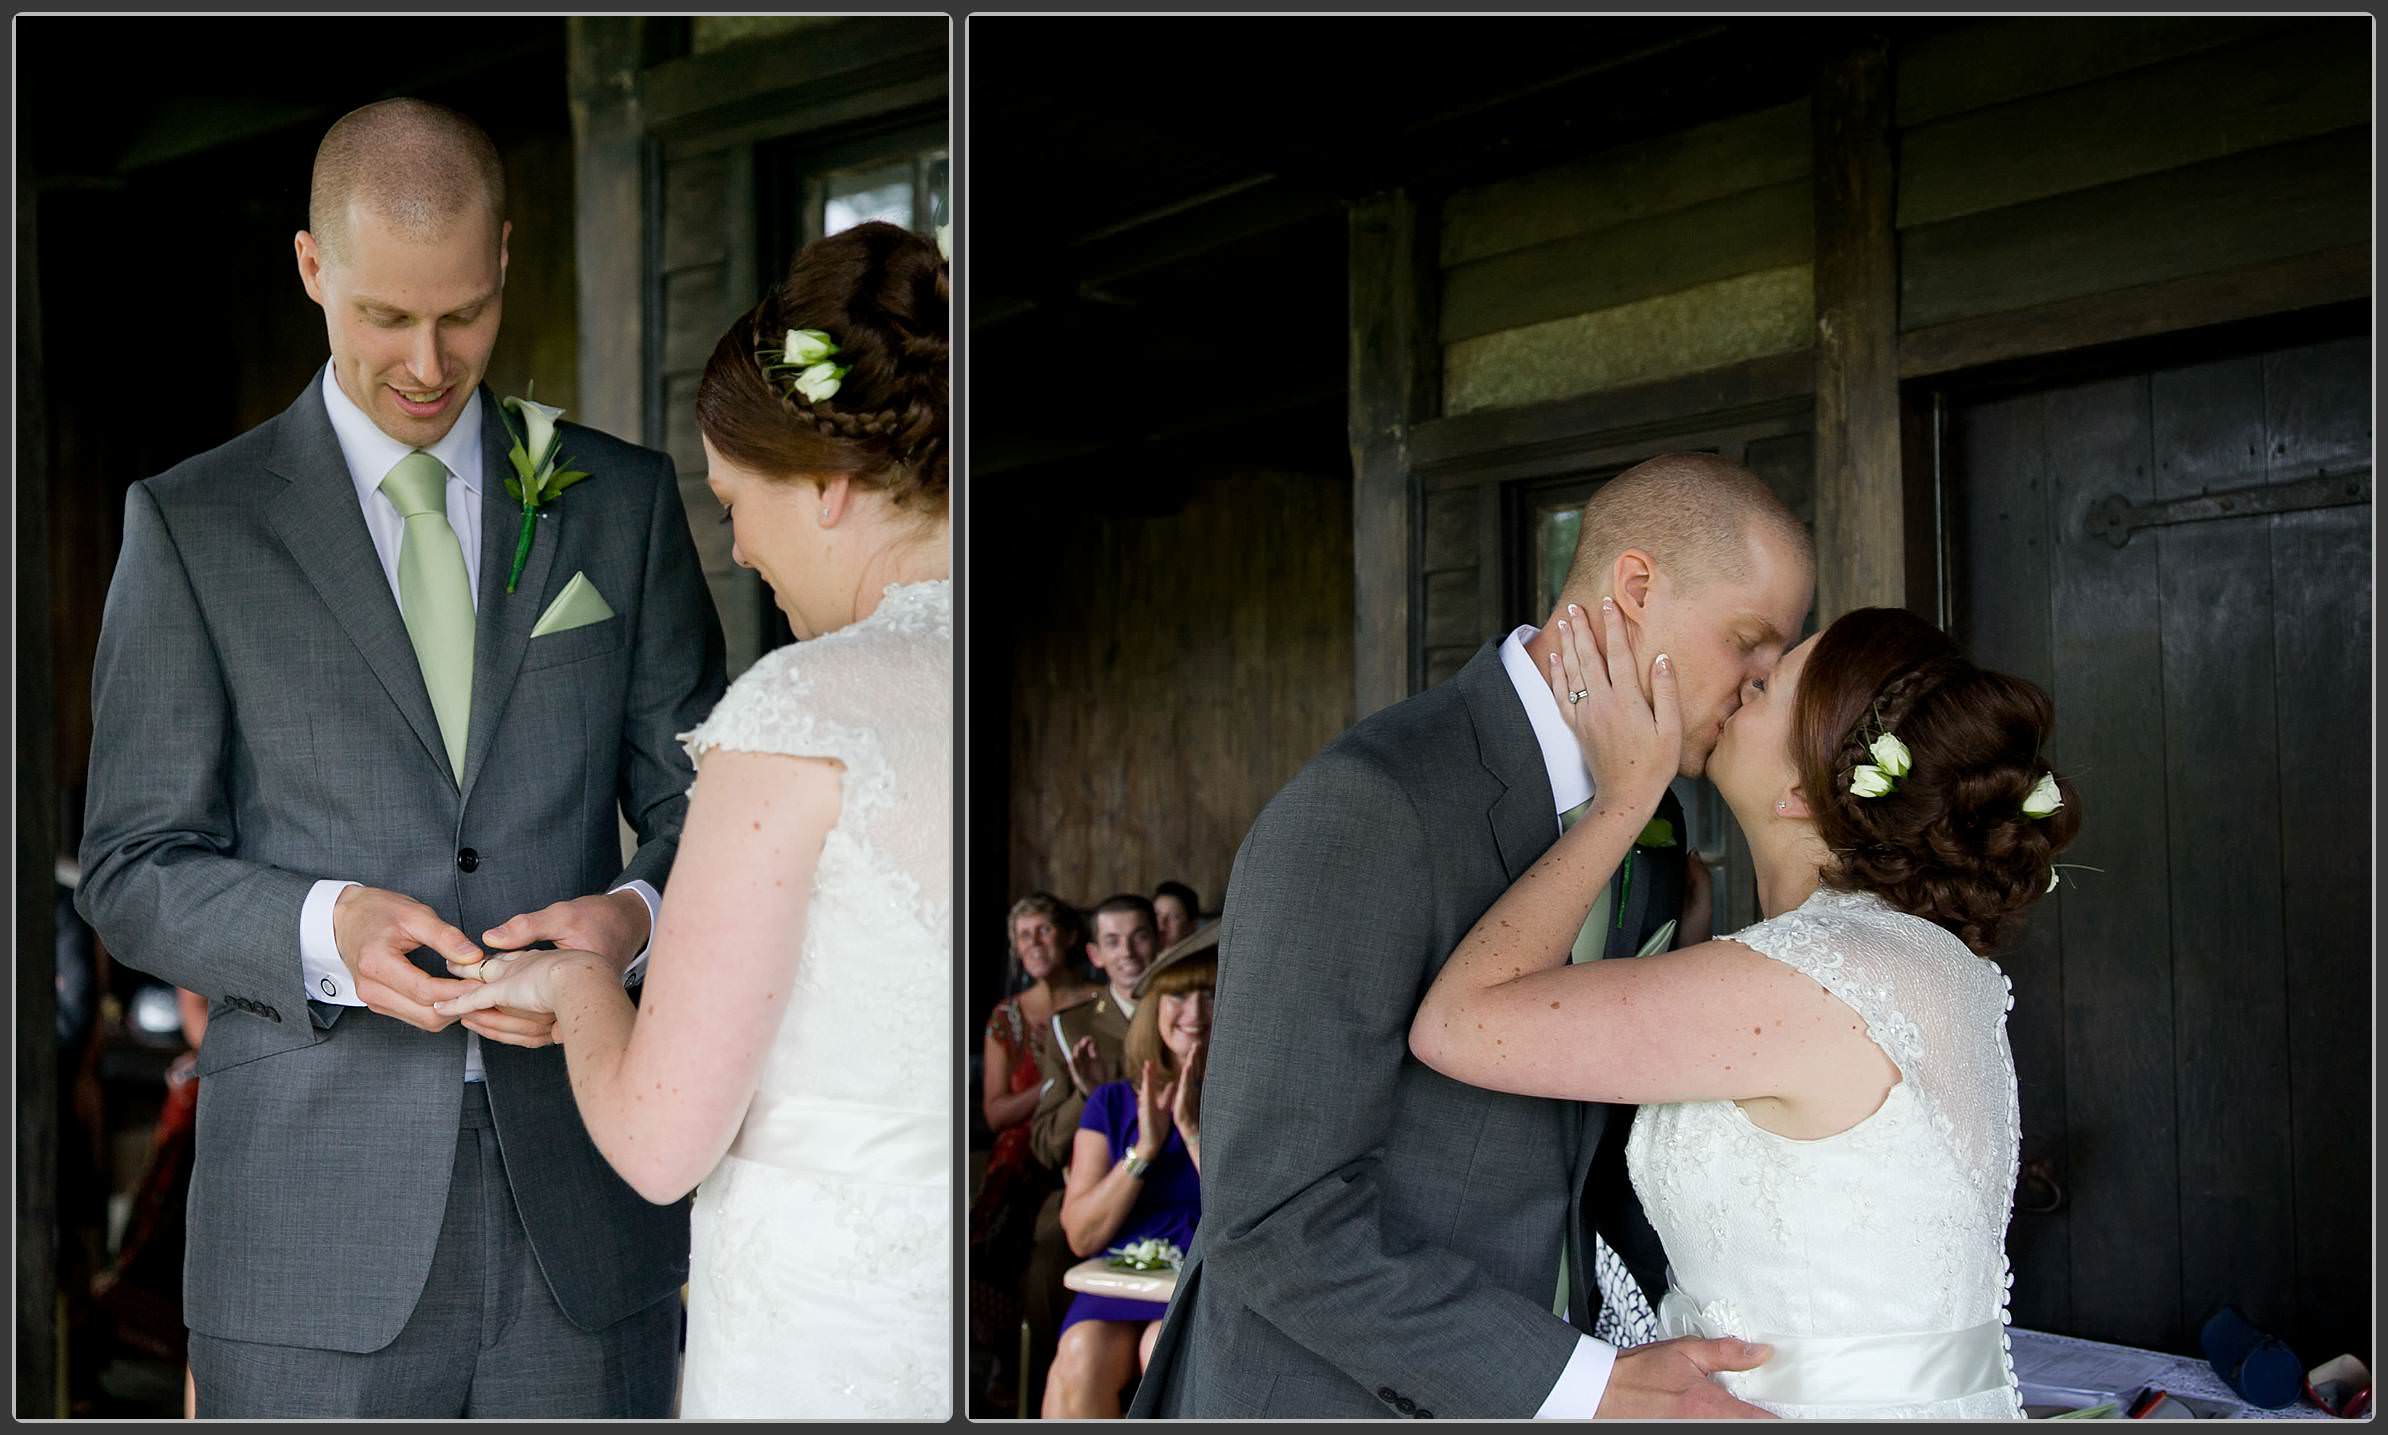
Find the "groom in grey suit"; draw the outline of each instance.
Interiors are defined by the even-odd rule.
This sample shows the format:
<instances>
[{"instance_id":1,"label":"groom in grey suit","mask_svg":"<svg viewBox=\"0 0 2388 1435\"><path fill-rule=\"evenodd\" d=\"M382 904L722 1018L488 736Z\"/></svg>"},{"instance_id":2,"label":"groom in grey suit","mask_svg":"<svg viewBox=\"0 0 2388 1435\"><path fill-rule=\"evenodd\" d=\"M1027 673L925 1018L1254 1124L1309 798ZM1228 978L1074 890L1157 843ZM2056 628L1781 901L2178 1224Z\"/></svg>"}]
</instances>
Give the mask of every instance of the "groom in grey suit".
<instances>
[{"instance_id":1,"label":"groom in grey suit","mask_svg":"<svg viewBox=\"0 0 2388 1435\"><path fill-rule=\"evenodd\" d=\"M95 735L78 905L122 961L208 998L184 1297L200 1416L660 1416L670 1411L689 1238L686 1205L650 1206L612 1172L582 1129L549 1018L493 1011L456 1024L430 1007L464 990L485 954L550 942L607 953L635 981L675 851L693 772L678 744L723 692L723 644L666 457L566 423L559 453L589 476L530 517L504 487L513 437L480 379L499 328L505 260L503 173L487 136L454 112L402 99L355 111L325 135L296 256L303 284L325 311L332 360L278 418L131 489L95 667ZM621 817L639 846L621 861Z\"/></svg>"},{"instance_id":2,"label":"groom in grey suit","mask_svg":"<svg viewBox=\"0 0 2388 1435\"><path fill-rule=\"evenodd\" d=\"M1617 1351L1588 1335L1598 1302L1585 1209L1641 1217L1627 1194L1589 1190L1612 1108L1490 1092L1448 1080L1409 1056L1408 1027L1439 967L1485 910L1545 852L1592 787L1579 747L1542 673L1556 638L1549 623L1490 641L1453 679L1361 721L1309 764L1264 808L1236 857L1227 891L1203 1110L1202 1218L1130 1415L1142 1417L1690 1417L1757 1414L1706 1377L1757 1363L1739 1341L1672 1341ZM1613 479L1589 502L1562 599L1597 614L1601 595L1614 593L1645 658L1668 651L1679 675L1687 775L1696 775L1747 683L1764 681L1805 620L1814 569L1805 531L1753 473L1709 453L1659 456ZM1645 1226L1612 1239L1644 1285L1663 1285L1663 1260ZM1613 925L1634 928L1629 896ZM1585 936L1604 931L1603 899ZM1673 924L1651 921L1662 946Z\"/></svg>"}]
</instances>

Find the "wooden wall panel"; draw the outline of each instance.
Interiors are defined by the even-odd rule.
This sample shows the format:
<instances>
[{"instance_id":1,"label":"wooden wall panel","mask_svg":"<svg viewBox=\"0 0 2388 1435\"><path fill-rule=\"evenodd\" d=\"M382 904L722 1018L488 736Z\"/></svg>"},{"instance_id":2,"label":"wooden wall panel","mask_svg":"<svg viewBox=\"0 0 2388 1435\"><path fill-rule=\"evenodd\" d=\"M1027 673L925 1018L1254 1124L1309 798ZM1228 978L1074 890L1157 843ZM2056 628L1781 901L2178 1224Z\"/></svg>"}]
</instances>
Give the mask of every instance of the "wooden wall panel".
<instances>
[{"instance_id":1,"label":"wooden wall panel","mask_svg":"<svg viewBox=\"0 0 2388 1435\"><path fill-rule=\"evenodd\" d=\"M2294 1315L2295 1262L2291 1195L2285 1184L2259 1176L2291 1169L2284 1115L2289 1109L2283 969L2276 679L2268 522L2226 521L2178 525L2133 536L2133 546L2152 543L2159 561L2170 884L2183 1256L2179 1329L2192 1332L2221 1303L2235 1303L2258 1327L2278 1331ZM2149 382L2154 497L2166 500L2263 482L2266 431L2261 359L2243 358L2156 373Z\"/></svg>"},{"instance_id":2,"label":"wooden wall panel","mask_svg":"<svg viewBox=\"0 0 2388 1435\"><path fill-rule=\"evenodd\" d=\"M2370 227L2370 136L2366 128L2349 129L1901 232L1901 324L1911 329L2203 273L2229 270L2364 242Z\"/></svg>"},{"instance_id":3,"label":"wooden wall panel","mask_svg":"<svg viewBox=\"0 0 2388 1435\"><path fill-rule=\"evenodd\" d=\"M1956 26L1910 40L1899 47L1895 83L1898 125L1907 127L2026 96L2094 82L2169 59L2248 42L2285 23L2268 17L2196 17L2131 15L2000 18Z\"/></svg>"},{"instance_id":4,"label":"wooden wall panel","mask_svg":"<svg viewBox=\"0 0 2388 1435\"><path fill-rule=\"evenodd\" d=\"M2207 50L2107 79L1977 109L1904 131L1901 142L1898 223L1911 227L2173 169L2365 123L2369 109L2369 53L2343 25L2324 21L2269 32L2220 50Z\"/></svg>"},{"instance_id":5,"label":"wooden wall panel","mask_svg":"<svg viewBox=\"0 0 2388 1435\"><path fill-rule=\"evenodd\" d=\"M2291 1114L2286 1129L2296 1235L2297 1321L2287 1336L2298 1351L2367 1351L2376 1338L2368 1284L2355 1276L2376 1260L2370 1142L2355 1138L2376 1120L2369 1009L2362 996L2378 986L2372 942L2373 853L2365 835L2370 817L2374 506L2282 515L2269 520L2279 745L2280 881ZM2267 357L2264 374L2266 457L2274 482L2373 461L2371 344L2355 339Z\"/></svg>"},{"instance_id":6,"label":"wooden wall panel","mask_svg":"<svg viewBox=\"0 0 2388 1435\"><path fill-rule=\"evenodd\" d=\"M1183 509L1165 516L1099 516L1078 505L1058 507L1037 537L1037 550L1067 556L1047 575L1009 585L1012 671L1009 891L1045 888L1082 903L1175 877L1193 884L1207 908L1217 910L1235 851L1260 808L1309 758L1352 721L1352 485L1342 476L1264 471L1210 471L1197 480Z\"/></svg>"}]
</instances>

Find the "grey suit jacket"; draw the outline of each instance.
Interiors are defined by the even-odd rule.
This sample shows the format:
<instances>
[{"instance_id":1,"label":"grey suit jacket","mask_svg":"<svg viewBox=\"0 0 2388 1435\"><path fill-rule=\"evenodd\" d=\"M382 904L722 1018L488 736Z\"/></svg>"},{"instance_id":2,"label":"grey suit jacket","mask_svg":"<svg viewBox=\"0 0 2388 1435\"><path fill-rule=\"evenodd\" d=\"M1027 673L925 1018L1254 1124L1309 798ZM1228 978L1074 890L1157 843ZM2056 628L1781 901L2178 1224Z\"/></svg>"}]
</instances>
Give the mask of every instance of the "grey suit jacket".
<instances>
[{"instance_id":1,"label":"grey suit jacket","mask_svg":"<svg viewBox=\"0 0 2388 1435\"><path fill-rule=\"evenodd\" d=\"M665 886L694 775L676 735L696 725L724 691L723 642L666 456L566 423L562 451L591 474L541 517L516 593L505 589L523 516L502 486L508 443L493 393L482 391L484 486L473 699L462 783L455 780L401 615L375 552L316 382L289 409L251 432L131 488L95 666L93 747L78 906L122 961L210 999L189 1215L185 1321L217 1337L357 1352L386 1346L414 1309L439 1235L461 1114L464 1028L430 1034L366 1010L310 1001L300 975L299 910L315 879L349 878L419 898L472 938L505 918L634 877ZM597 1329L669 1295L686 1279L688 1208L644 1202L600 1158L577 1116L561 1051L483 1043L488 1091L513 1193L539 1266L570 1319ZM533 624L576 572L586 572L616 616L534 640ZM617 806L642 844L623 868ZM446 976L434 954L417 951L417 964Z\"/></svg>"},{"instance_id":2,"label":"grey suit jacket","mask_svg":"<svg viewBox=\"0 0 2388 1435\"><path fill-rule=\"evenodd\" d=\"M1365 719L1315 758L1264 808L1237 855L1227 891L1204 1101L1202 1219L1131 1415L1174 1417L1531 1417L1548 1396L1576 1345L1577 1330L1551 1313L1562 1247L1582 1245L1582 1187L1608 1108L1490 1092L1446 1079L1409 1056L1407 1030L1431 980L1472 924L1556 839L1551 789L1534 735L1492 643L1452 680ZM1588 1260L1571 1251L1571 1316L1589 1330Z\"/></svg>"}]
</instances>

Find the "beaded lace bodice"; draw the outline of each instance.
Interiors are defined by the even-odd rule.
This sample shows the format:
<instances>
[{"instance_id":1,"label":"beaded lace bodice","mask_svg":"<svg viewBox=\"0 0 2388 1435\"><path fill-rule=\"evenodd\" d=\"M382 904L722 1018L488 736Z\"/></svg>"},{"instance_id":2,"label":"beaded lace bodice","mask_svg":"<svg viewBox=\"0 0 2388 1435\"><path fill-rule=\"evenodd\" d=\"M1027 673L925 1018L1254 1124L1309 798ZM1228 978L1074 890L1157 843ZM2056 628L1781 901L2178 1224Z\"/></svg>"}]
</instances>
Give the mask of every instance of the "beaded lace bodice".
<instances>
[{"instance_id":1,"label":"beaded lace bodice","mask_svg":"<svg viewBox=\"0 0 2388 1435\"><path fill-rule=\"evenodd\" d=\"M2005 1031L2012 986L1997 966L1933 923L1897 911L1871 895L1821 889L1797 909L1756 924L1730 938L1802 972L1851 1008L1902 1074L1879 1108L1856 1125L1826 1139L1798 1140L1766 1131L1730 1100L1641 1107L1628 1142L1628 1168L1637 1194L1666 1247L1674 1287L1706 1323L1755 1338L1877 1336L1949 1331L2005 1320L2010 1277L2004 1247L2020 1151L2016 1079ZM2000 1416L2020 1413L2010 1388L1966 1400L1902 1405L1897 1391L1883 1391L1884 1405L1845 1413Z\"/></svg>"},{"instance_id":2,"label":"beaded lace bodice","mask_svg":"<svg viewBox=\"0 0 2388 1435\"><path fill-rule=\"evenodd\" d=\"M952 628L948 581L891 586L872 615L841 630L770 652L739 678L704 724L682 738L697 765L715 748L833 759L843 767L839 813L818 858L786 1013L730 1153L700 1188L692 1217L692 1291L682 1414L945 1418L950 1412L952 1082L951 1073Z\"/></svg>"}]
</instances>

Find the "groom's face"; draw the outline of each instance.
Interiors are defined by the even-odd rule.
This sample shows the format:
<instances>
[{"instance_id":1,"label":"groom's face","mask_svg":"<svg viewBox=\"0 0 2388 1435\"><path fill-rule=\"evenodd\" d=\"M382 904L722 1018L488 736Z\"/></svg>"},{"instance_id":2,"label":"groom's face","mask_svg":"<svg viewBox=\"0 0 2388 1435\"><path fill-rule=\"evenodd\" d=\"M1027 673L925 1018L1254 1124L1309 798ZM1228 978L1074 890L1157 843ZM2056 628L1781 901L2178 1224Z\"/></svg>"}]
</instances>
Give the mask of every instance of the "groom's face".
<instances>
[{"instance_id":1,"label":"groom's face","mask_svg":"<svg viewBox=\"0 0 2388 1435\"><path fill-rule=\"evenodd\" d=\"M484 374L500 329L508 226L490 226L485 212L463 214L431 239L403 232L362 203L351 202L340 252L329 255L309 232L297 235L299 266L306 291L324 310L334 371L344 393L393 439L420 449L447 436Z\"/></svg>"},{"instance_id":2,"label":"groom's face","mask_svg":"<svg viewBox=\"0 0 2388 1435\"><path fill-rule=\"evenodd\" d=\"M1667 652L1676 669L1684 740L1680 772L1685 777L1699 776L1750 683L1767 679L1803 628L1813 589L1813 572L1803 552L1771 534L1752 533L1744 563L1687 589L1669 584L1664 601L1647 609L1643 642L1648 653Z\"/></svg>"}]
</instances>

